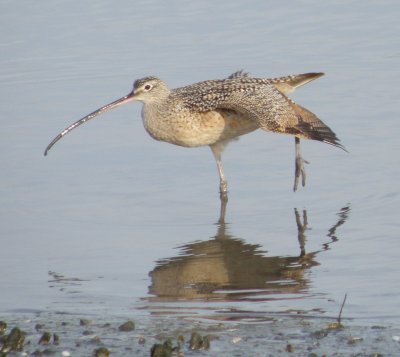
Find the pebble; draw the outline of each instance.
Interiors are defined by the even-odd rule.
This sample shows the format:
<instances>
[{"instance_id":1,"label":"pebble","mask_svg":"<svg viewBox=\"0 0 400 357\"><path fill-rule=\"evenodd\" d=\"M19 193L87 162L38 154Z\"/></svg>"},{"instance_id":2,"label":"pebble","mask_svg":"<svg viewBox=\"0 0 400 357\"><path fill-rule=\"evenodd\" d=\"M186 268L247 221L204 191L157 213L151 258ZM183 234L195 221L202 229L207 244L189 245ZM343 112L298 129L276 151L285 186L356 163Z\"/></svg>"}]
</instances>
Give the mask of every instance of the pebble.
<instances>
[{"instance_id":1,"label":"pebble","mask_svg":"<svg viewBox=\"0 0 400 357\"><path fill-rule=\"evenodd\" d=\"M133 321L130 320L126 322L119 326L119 331L125 332L129 332L134 330L135 329L135 325Z\"/></svg>"},{"instance_id":2,"label":"pebble","mask_svg":"<svg viewBox=\"0 0 400 357\"><path fill-rule=\"evenodd\" d=\"M105 347L101 347L93 351L92 357L109 357L110 351L106 348Z\"/></svg>"},{"instance_id":3,"label":"pebble","mask_svg":"<svg viewBox=\"0 0 400 357\"><path fill-rule=\"evenodd\" d=\"M236 344L242 341L242 338L240 337L235 337L233 338L232 339L232 343Z\"/></svg>"}]
</instances>

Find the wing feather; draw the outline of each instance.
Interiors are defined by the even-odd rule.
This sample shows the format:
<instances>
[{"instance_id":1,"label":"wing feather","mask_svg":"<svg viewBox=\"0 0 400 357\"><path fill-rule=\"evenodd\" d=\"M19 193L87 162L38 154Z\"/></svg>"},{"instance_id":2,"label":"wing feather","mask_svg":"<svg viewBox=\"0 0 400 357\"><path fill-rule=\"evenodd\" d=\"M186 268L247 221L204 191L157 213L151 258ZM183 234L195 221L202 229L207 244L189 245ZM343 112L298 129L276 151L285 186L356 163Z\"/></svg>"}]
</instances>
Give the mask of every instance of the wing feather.
<instances>
[{"instance_id":1,"label":"wing feather","mask_svg":"<svg viewBox=\"0 0 400 357\"><path fill-rule=\"evenodd\" d=\"M211 80L176 89L173 94L178 96L183 105L192 111L205 112L220 109L233 111L255 122L264 130L269 131L294 135L301 138L321 141L344 149L334 132L313 113L295 103L284 94L322 75L321 73L315 73L284 77L272 80L249 77L247 73L239 71L233 74L228 78L220 80ZM279 83L284 83L286 87L279 87Z\"/></svg>"}]
</instances>

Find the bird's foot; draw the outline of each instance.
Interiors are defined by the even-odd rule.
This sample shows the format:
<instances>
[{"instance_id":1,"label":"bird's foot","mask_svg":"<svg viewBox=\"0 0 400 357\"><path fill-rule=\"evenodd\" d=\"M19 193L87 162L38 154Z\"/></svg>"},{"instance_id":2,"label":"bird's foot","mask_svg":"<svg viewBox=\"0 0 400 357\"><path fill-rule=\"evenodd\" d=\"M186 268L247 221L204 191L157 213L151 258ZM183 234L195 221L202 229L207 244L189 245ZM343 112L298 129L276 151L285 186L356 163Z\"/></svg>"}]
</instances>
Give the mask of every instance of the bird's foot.
<instances>
[{"instance_id":1,"label":"bird's foot","mask_svg":"<svg viewBox=\"0 0 400 357\"><path fill-rule=\"evenodd\" d=\"M302 186L304 187L306 183L306 172L304 163L305 164L309 164L309 162L304 159L301 155L297 155L299 156L296 156L295 165L295 178L293 190L295 191L297 190L300 176L301 176Z\"/></svg>"}]
</instances>

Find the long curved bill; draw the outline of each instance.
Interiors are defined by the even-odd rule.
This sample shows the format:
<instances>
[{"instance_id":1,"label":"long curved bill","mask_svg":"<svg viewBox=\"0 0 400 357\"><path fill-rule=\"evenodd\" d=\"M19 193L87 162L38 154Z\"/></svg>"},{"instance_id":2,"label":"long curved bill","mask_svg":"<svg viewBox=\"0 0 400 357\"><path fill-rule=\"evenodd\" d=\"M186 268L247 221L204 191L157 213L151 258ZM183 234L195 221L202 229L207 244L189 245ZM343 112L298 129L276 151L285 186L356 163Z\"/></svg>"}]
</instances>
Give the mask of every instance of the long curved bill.
<instances>
[{"instance_id":1,"label":"long curved bill","mask_svg":"<svg viewBox=\"0 0 400 357\"><path fill-rule=\"evenodd\" d=\"M119 99L100 108L72 124L66 128L54 138L51 142L46 148L44 154L46 156L49 150L62 138L68 133L77 127L86 122L105 112L134 100L134 91L125 96Z\"/></svg>"}]
</instances>

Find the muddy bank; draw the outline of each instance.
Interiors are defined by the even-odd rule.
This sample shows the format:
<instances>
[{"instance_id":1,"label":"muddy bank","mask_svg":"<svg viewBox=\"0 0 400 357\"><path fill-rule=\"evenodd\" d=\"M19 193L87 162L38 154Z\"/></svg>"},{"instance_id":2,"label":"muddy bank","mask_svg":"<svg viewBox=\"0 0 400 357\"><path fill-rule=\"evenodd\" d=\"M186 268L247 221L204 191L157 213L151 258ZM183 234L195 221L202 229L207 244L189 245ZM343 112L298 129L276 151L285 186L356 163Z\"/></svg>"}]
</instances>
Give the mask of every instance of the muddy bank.
<instances>
[{"instance_id":1,"label":"muddy bank","mask_svg":"<svg viewBox=\"0 0 400 357\"><path fill-rule=\"evenodd\" d=\"M400 329L391 326L371 325L363 325L354 321L342 321L343 327L338 326L334 320L299 316L293 317L283 316L266 318L263 322L247 323L222 320L218 322L205 320L197 320L192 317L179 318L168 316L146 317L124 319L120 317L79 316L67 314L47 313L35 313L1 318L1 356L27 355L32 356L156 356L273 356L282 355L305 356L395 356L400 354Z\"/></svg>"}]
</instances>

